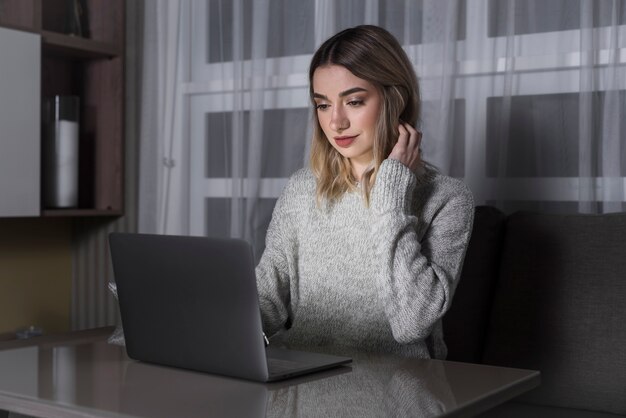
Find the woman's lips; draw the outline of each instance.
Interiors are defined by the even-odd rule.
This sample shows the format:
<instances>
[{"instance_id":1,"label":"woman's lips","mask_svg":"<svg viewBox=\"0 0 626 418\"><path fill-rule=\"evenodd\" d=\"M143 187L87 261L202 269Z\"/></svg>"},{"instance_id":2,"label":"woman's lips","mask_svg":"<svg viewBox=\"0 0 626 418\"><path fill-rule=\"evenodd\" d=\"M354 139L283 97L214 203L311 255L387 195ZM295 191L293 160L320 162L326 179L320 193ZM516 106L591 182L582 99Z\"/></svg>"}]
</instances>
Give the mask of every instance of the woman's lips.
<instances>
[{"instance_id":1,"label":"woman's lips","mask_svg":"<svg viewBox=\"0 0 626 418\"><path fill-rule=\"evenodd\" d=\"M357 136L357 135L353 136L348 136L334 137L335 143L340 147L344 148L348 147L353 143Z\"/></svg>"}]
</instances>

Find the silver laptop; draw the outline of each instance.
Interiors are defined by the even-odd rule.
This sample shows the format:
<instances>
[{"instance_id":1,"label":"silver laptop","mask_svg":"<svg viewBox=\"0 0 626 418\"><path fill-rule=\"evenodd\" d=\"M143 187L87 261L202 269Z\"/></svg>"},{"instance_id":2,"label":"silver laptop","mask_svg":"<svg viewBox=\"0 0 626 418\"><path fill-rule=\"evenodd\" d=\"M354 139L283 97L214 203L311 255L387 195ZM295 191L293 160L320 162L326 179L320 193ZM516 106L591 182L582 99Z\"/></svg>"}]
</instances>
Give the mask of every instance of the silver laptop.
<instances>
[{"instance_id":1,"label":"silver laptop","mask_svg":"<svg viewBox=\"0 0 626 418\"><path fill-rule=\"evenodd\" d=\"M110 233L109 240L127 352L130 359L263 382L275 381L349 363L351 358L267 347L263 338L252 248L246 241L234 239L123 233Z\"/></svg>"}]
</instances>

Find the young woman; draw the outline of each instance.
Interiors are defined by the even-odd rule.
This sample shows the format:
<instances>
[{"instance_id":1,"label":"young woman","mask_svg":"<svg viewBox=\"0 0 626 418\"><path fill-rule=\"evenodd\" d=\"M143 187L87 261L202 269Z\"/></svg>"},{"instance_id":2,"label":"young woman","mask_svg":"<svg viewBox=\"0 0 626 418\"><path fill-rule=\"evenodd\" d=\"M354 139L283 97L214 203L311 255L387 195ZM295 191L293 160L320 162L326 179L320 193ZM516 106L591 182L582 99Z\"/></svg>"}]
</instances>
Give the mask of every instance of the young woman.
<instances>
[{"instance_id":1,"label":"young woman","mask_svg":"<svg viewBox=\"0 0 626 418\"><path fill-rule=\"evenodd\" d=\"M472 226L474 206L471 193L462 182L439 173L420 158L421 133L416 130L420 108L418 82L410 61L395 38L384 29L373 26L360 26L342 31L324 42L313 56L309 71L310 93L316 116L309 168L302 169L292 176L276 205L266 238L266 247L256 271L265 334L292 346L325 346L334 351L349 349L388 352L423 358L446 358L446 348L443 338L441 319L450 306L460 273Z\"/></svg>"}]
</instances>

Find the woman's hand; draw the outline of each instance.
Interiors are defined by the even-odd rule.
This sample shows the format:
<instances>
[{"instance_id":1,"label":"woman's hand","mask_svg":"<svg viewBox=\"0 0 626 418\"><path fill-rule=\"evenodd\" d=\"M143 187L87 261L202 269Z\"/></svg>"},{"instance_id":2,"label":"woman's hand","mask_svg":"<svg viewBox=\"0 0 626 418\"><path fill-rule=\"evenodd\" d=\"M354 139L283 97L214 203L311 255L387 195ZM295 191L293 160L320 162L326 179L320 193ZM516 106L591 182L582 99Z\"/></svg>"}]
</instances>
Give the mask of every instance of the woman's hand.
<instances>
[{"instance_id":1,"label":"woman's hand","mask_svg":"<svg viewBox=\"0 0 626 418\"><path fill-rule=\"evenodd\" d=\"M408 123L401 122L398 127L399 131L398 141L390 153L389 158L396 159L406 166L412 171L415 172L420 165L421 161L420 152L420 143L423 135Z\"/></svg>"}]
</instances>

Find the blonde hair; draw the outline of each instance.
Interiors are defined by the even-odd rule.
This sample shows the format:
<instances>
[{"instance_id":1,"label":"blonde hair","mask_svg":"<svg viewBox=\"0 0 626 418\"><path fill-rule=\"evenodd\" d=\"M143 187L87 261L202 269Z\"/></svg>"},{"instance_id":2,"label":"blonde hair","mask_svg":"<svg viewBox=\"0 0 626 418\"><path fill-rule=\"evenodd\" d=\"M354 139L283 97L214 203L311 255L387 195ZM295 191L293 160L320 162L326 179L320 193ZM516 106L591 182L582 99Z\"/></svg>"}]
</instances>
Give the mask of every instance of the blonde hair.
<instances>
[{"instance_id":1,"label":"blonde hair","mask_svg":"<svg viewBox=\"0 0 626 418\"><path fill-rule=\"evenodd\" d=\"M373 149L373 158L372 165L366 169L361 178L361 188L367 206L380 165L388 157L398 138L398 125L401 120L415 127L420 115L419 85L411 63L398 41L385 29L370 25L362 25L341 31L324 42L313 55L309 70L310 97L314 107L313 92L313 76L316 69L323 66L336 65L344 67L356 76L369 82L376 87L382 99L382 107L377 123ZM339 198L345 192L356 189L356 180L353 176L349 160L334 149L322 130L316 113L314 110L314 128L310 159L310 164L317 181L316 197L318 204L324 200L332 202Z\"/></svg>"}]
</instances>

